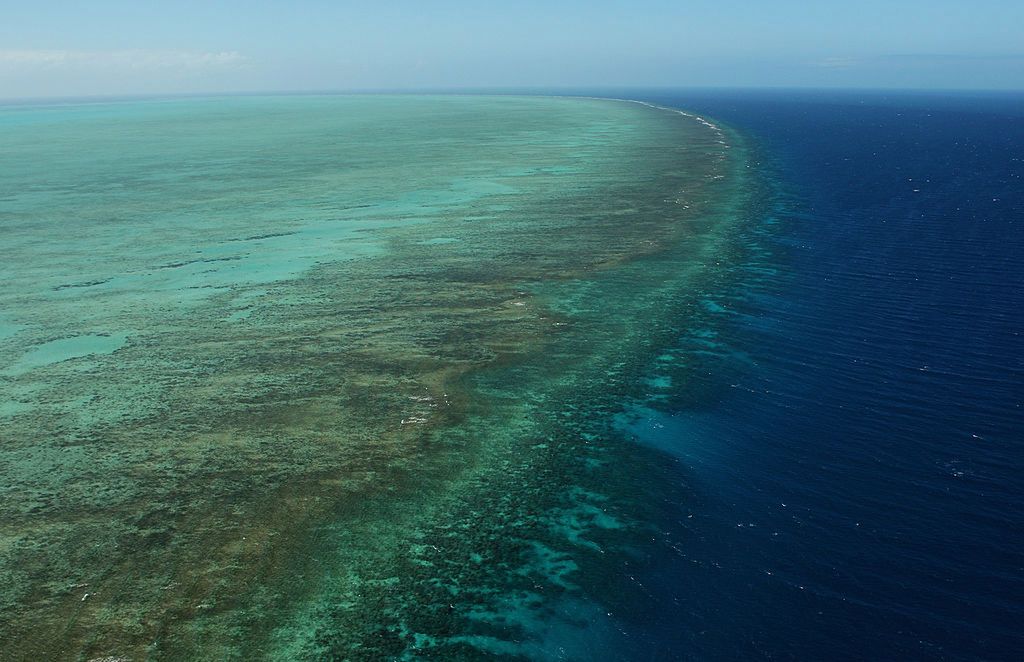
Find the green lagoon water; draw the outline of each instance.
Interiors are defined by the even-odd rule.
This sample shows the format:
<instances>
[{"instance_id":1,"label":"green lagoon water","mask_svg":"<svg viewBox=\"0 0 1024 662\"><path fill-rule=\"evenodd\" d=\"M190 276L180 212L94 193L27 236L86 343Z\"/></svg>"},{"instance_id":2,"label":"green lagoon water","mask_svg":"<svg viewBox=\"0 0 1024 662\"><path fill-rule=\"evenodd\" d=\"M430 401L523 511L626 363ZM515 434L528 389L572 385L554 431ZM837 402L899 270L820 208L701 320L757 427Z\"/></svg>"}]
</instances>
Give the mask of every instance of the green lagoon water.
<instances>
[{"instance_id":1,"label":"green lagoon water","mask_svg":"<svg viewBox=\"0 0 1024 662\"><path fill-rule=\"evenodd\" d=\"M749 201L746 151L737 135L697 118L640 104L606 100L514 97L308 96L0 107L0 659L473 659L479 657L582 659L621 636L609 607L608 564L622 564L633 541L651 537L641 483L655 461L612 432L616 403L640 388L641 371L730 262L734 227Z\"/></svg>"}]
</instances>

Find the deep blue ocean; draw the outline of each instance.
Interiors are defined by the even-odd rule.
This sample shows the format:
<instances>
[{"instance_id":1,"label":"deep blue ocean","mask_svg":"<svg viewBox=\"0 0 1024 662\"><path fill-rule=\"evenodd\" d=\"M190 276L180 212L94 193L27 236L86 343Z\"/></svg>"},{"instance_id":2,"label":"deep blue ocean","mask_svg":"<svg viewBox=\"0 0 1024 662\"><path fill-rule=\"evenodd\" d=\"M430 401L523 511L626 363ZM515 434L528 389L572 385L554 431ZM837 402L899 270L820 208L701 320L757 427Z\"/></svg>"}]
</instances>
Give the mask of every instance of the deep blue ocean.
<instances>
[{"instance_id":1,"label":"deep blue ocean","mask_svg":"<svg viewBox=\"0 0 1024 662\"><path fill-rule=\"evenodd\" d=\"M700 114L734 129L749 149L751 206L737 220L726 254L694 292L682 292L676 321L657 319L651 342L628 367L631 382L581 415L597 434L607 432L622 479L608 492L628 502L629 527L607 527L610 560L579 568L581 599L551 600L542 613L530 600L509 600L510 632L533 628L525 650L539 659L652 660L1024 660L1024 94L747 91L605 92L595 94L644 101ZM537 553L561 576L578 568L571 560ZM565 422L566 446L580 442L580 430ZM564 587L548 584L551 596L562 597Z\"/></svg>"},{"instance_id":2,"label":"deep blue ocean","mask_svg":"<svg viewBox=\"0 0 1024 662\"><path fill-rule=\"evenodd\" d=\"M631 615L631 653L640 659L1022 660L1024 648L1024 95L968 94L744 92L640 93L627 96L705 114L731 125L752 140L769 200L751 231L751 264L726 291L714 293L722 328L712 345L705 336L681 338L676 350L691 358L686 388L674 398L635 403L621 427L638 443L661 449L686 492L684 501L666 500L663 515L681 530L667 557L647 571L648 606Z\"/></svg>"}]
</instances>

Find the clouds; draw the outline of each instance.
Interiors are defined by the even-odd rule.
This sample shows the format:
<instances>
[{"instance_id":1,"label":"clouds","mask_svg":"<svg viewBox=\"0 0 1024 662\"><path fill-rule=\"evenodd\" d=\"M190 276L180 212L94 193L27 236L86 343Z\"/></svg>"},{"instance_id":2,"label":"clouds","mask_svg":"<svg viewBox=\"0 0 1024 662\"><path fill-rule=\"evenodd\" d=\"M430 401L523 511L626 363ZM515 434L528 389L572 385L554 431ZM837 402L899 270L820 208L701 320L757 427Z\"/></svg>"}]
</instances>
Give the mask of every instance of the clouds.
<instances>
[{"instance_id":1,"label":"clouds","mask_svg":"<svg viewBox=\"0 0 1024 662\"><path fill-rule=\"evenodd\" d=\"M263 87L258 77L259 66L246 56L235 50L138 49L96 50L72 49L0 49L0 98L178 93L224 91L242 91Z\"/></svg>"},{"instance_id":2,"label":"clouds","mask_svg":"<svg viewBox=\"0 0 1024 662\"><path fill-rule=\"evenodd\" d=\"M513 3L410 0L288 3L281 1L254 3L240 1L159 3L122 0L63 3L62 12L43 11L36 3L7 2L0 23L0 99L24 97L325 90L491 87L759 86L1024 88L1019 28L1024 20L1024 2L1005 0L915 0L897 4L885 0L747 3L712 0L567 0L553 3L530 0ZM903 56L899 53L952 54Z\"/></svg>"},{"instance_id":3,"label":"clouds","mask_svg":"<svg viewBox=\"0 0 1024 662\"><path fill-rule=\"evenodd\" d=\"M100 50L96 51L76 50L23 49L19 50L0 50L0 69L10 71L72 69L100 71L191 70L221 69L237 67L247 64L248 59L237 51L208 52L184 50Z\"/></svg>"},{"instance_id":4,"label":"clouds","mask_svg":"<svg viewBox=\"0 0 1024 662\"><path fill-rule=\"evenodd\" d=\"M814 63L818 67L828 69L846 69L858 66L861 62L861 59L850 57L828 57Z\"/></svg>"}]
</instances>

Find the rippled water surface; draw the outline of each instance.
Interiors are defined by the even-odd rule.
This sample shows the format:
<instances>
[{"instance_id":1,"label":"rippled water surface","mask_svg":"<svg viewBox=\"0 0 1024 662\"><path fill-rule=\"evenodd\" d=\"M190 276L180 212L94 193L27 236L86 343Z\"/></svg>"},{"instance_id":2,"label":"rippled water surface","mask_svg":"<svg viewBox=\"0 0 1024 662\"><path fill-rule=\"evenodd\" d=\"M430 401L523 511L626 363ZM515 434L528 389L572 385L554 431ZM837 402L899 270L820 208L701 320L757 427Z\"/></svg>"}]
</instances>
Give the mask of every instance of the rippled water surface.
<instances>
[{"instance_id":1,"label":"rippled water surface","mask_svg":"<svg viewBox=\"0 0 1024 662\"><path fill-rule=\"evenodd\" d=\"M651 105L589 99L506 97L276 97L0 108L0 280L0 659L536 659L540 660L1015 659L1022 647L1024 444L1024 265L1024 102L1012 96L763 93L623 94Z\"/></svg>"},{"instance_id":2,"label":"rippled water surface","mask_svg":"<svg viewBox=\"0 0 1024 662\"><path fill-rule=\"evenodd\" d=\"M619 427L678 463L678 483L688 487L681 503L664 503L663 522L678 522L660 570L650 574L654 604L637 637L654 657L810 659L1018 659L1024 618L1024 337L1024 101L1017 95L723 93L649 97L651 101L703 111L755 135L760 158L772 183L774 228L756 247L739 280L716 297L712 314L728 321L712 333L698 324L669 352L690 363L677 392L639 399ZM665 380L665 367L654 362L649 381Z\"/></svg>"}]
</instances>

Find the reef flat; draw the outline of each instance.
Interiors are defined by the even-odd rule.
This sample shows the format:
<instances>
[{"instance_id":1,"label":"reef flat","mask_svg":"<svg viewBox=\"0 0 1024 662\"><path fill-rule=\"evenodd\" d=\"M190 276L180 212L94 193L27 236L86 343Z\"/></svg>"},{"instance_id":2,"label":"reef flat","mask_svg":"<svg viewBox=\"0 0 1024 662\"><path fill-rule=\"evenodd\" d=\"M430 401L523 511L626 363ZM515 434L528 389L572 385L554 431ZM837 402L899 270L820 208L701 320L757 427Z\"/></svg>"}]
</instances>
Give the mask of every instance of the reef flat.
<instances>
[{"instance_id":1,"label":"reef flat","mask_svg":"<svg viewBox=\"0 0 1024 662\"><path fill-rule=\"evenodd\" d=\"M749 205L748 157L739 136L701 118L640 104L609 100L524 97L309 96L171 100L0 109L0 230L5 251L0 273L0 659L341 659L521 657L575 660L618 634L607 600L620 600L625 587L608 585L636 541L651 537L645 481L656 481L657 458L619 438L611 427L617 402L639 387L641 372L735 252L732 229Z\"/></svg>"}]
</instances>

